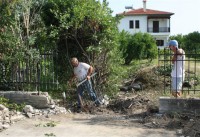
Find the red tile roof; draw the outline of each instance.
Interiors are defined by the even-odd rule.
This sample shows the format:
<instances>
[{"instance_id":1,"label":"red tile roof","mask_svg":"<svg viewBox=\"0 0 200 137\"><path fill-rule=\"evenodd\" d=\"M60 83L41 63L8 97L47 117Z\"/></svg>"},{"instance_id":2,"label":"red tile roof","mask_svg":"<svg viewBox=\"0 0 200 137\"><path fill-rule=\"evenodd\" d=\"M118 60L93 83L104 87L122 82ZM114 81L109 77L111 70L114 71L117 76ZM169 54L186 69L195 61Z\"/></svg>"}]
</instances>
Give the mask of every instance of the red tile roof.
<instances>
[{"instance_id":1,"label":"red tile roof","mask_svg":"<svg viewBox=\"0 0 200 137\"><path fill-rule=\"evenodd\" d=\"M173 15L174 13L162 11L148 9L147 8L145 12L142 7L141 9L140 7L140 9L135 9L127 11L122 12L124 13L120 13L117 15L123 15L127 16L132 15Z\"/></svg>"}]
</instances>

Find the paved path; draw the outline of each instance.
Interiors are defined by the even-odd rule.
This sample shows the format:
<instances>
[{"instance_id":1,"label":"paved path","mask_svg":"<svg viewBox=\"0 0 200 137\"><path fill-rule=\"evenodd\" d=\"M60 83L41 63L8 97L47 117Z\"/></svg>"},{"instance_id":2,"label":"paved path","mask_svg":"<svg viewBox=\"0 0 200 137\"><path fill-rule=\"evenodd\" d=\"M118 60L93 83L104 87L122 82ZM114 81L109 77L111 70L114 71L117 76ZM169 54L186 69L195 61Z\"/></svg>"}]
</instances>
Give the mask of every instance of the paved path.
<instances>
[{"instance_id":1,"label":"paved path","mask_svg":"<svg viewBox=\"0 0 200 137\"><path fill-rule=\"evenodd\" d=\"M15 123L10 127L2 132L0 132L0 137L178 137L175 135L175 131L171 131L163 129L149 129L144 127L133 120L126 120L125 118L121 117L99 116L83 114L70 114L62 115L64 114L60 115L52 116L49 118L35 118L22 120ZM46 127L43 125L47 125L47 123L54 123L57 125L54 127Z\"/></svg>"}]
</instances>

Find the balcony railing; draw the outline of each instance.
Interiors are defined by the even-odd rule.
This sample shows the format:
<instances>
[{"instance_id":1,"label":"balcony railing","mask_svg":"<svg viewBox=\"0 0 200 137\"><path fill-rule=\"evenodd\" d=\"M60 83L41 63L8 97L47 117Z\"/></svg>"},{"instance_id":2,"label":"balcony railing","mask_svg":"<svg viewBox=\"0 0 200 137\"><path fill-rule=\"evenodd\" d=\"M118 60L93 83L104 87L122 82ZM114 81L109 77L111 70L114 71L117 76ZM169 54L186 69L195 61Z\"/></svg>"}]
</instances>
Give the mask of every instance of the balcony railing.
<instances>
[{"instance_id":1,"label":"balcony railing","mask_svg":"<svg viewBox=\"0 0 200 137\"><path fill-rule=\"evenodd\" d=\"M170 27L156 27L152 28L148 27L147 30L149 33L155 33L166 32L170 32Z\"/></svg>"}]
</instances>

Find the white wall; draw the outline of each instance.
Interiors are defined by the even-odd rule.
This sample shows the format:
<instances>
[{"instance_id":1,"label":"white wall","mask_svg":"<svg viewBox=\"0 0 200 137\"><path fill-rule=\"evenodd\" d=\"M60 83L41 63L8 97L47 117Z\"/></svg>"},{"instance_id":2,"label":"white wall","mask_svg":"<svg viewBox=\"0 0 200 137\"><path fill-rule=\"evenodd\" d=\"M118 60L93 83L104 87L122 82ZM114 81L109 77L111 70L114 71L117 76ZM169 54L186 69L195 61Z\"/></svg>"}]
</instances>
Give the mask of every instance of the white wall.
<instances>
[{"instance_id":1,"label":"white wall","mask_svg":"<svg viewBox=\"0 0 200 137\"><path fill-rule=\"evenodd\" d=\"M147 16L145 15L141 16L133 16L135 17L131 16L126 16L122 19L121 19L119 24L118 25L119 32L120 31L124 30L127 31L132 34L139 32L146 33L147 31ZM129 28L129 21L132 20L134 21L134 28L132 29ZM135 28L135 20L139 20L139 22L140 28L138 29Z\"/></svg>"}]
</instances>

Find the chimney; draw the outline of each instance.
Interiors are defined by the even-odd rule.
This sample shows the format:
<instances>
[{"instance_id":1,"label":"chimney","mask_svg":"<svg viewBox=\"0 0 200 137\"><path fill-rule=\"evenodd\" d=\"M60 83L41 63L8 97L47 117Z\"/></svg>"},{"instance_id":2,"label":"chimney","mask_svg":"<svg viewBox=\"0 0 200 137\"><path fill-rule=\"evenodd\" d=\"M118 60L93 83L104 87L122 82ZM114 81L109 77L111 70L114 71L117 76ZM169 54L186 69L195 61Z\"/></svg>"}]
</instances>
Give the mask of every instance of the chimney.
<instances>
[{"instance_id":1,"label":"chimney","mask_svg":"<svg viewBox=\"0 0 200 137\"><path fill-rule=\"evenodd\" d=\"M143 11L146 12L146 0L143 0Z\"/></svg>"}]
</instances>

